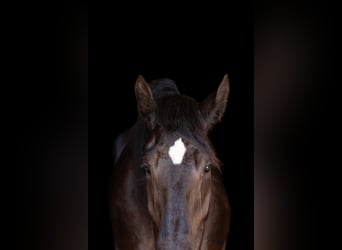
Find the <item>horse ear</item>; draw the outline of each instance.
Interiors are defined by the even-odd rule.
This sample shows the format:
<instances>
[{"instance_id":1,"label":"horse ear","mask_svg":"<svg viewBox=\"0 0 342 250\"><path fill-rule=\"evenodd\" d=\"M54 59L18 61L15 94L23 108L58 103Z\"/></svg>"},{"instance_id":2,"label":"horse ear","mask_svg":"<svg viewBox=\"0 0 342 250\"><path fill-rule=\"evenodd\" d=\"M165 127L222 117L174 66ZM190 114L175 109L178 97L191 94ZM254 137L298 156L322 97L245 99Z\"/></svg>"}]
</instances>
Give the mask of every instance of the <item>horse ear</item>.
<instances>
[{"instance_id":1,"label":"horse ear","mask_svg":"<svg viewBox=\"0 0 342 250\"><path fill-rule=\"evenodd\" d=\"M217 122L221 121L222 118L225 112L227 104L229 92L229 81L227 73L224 77L217 90L210 94L205 100L200 103L200 109L201 113L205 120L205 125L206 129L210 130Z\"/></svg>"},{"instance_id":2,"label":"horse ear","mask_svg":"<svg viewBox=\"0 0 342 250\"><path fill-rule=\"evenodd\" d=\"M156 106L155 101L154 103L152 92L148 84L145 80L143 76L139 75L136 81L135 88L135 92L137 104L137 107L139 115L142 116L146 124L149 128L153 128L154 126L154 113Z\"/></svg>"}]
</instances>

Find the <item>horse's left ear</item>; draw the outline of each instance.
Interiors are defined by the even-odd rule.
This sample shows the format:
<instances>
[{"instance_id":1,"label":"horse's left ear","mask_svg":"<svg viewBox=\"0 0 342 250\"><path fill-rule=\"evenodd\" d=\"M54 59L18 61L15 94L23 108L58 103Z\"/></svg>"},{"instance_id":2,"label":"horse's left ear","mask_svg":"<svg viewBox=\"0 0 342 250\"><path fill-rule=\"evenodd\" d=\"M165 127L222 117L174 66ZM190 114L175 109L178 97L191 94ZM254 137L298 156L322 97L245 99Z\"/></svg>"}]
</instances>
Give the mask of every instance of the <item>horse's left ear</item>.
<instances>
[{"instance_id":1,"label":"horse's left ear","mask_svg":"<svg viewBox=\"0 0 342 250\"><path fill-rule=\"evenodd\" d=\"M230 88L229 87L229 81L227 73L224 77L217 90L209 95L205 100L200 103L200 110L203 117L204 117L206 129L210 130L217 122L221 121L226 109L228 98Z\"/></svg>"},{"instance_id":2,"label":"horse's left ear","mask_svg":"<svg viewBox=\"0 0 342 250\"><path fill-rule=\"evenodd\" d=\"M156 108L156 104L153 98L152 92L148 84L145 80L143 76L139 75L136 81L135 88L135 92L137 104L137 107L139 115L143 118L148 128L152 129L154 126L154 112Z\"/></svg>"}]
</instances>

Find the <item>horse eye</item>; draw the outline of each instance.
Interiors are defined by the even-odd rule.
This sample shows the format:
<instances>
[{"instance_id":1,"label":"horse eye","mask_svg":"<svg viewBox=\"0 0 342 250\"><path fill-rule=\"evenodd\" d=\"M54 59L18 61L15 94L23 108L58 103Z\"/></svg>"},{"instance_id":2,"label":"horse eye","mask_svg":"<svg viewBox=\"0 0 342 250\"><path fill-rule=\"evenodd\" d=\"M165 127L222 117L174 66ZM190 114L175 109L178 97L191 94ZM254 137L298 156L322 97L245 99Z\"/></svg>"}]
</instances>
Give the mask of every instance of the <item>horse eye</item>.
<instances>
[{"instance_id":1,"label":"horse eye","mask_svg":"<svg viewBox=\"0 0 342 250\"><path fill-rule=\"evenodd\" d=\"M212 166L213 165L209 164L205 166L204 172L206 173L210 172L210 171L212 167Z\"/></svg>"},{"instance_id":2,"label":"horse eye","mask_svg":"<svg viewBox=\"0 0 342 250\"><path fill-rule=\"evenodd\" d=\"M151 173L150 166L148 164L144 164L143 167L146 175L151 175Z\"/></svg>"}]
</instances>

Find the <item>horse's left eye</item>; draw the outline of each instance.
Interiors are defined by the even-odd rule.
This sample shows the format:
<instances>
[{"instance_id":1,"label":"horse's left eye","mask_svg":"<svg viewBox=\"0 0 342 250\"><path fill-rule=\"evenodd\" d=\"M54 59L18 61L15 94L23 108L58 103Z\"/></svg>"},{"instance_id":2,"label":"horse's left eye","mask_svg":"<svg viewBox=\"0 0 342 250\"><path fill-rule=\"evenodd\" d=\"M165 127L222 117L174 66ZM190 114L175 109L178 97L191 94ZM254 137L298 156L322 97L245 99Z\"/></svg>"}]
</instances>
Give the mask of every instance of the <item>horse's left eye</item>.
<instances>
[{"instance_id":1,"label":"horse's left eye","mask_svg":"<svg viewBox=\"0 0 342 250\"><path fill-rule=\"evenodd\" d=\"M205 166L204 172L206 173L210 172L210 171L212 167L212 166L213 165L209 164Z\"/></svg>"}]
</instances>

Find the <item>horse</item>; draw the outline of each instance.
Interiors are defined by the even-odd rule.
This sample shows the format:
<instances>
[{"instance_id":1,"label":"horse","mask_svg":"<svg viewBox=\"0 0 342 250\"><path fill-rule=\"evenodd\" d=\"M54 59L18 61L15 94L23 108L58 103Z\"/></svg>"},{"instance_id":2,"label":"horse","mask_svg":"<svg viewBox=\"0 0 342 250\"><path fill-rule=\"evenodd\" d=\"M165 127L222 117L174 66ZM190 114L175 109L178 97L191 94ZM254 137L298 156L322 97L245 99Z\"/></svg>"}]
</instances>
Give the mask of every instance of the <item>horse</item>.
<instances>
[{"instance_id":1,"label":"horse","mask_svg":"<svg viewBox=\"0 0 342 250\"><path fill-rule=\"evenodd\" d=\"M110 213L112 229L115 245L115 249L120 250L217 250L225 249L230 225L231 209L225 189L222 174L222 164L216 155L215 150L209 138L209 133L217 122L221 121L226 109L229 92L229 81L227 73L218 88L199 103L192 98L180 93L176 84L170 79L162 79L146 82L143 76L139 75L135 84L135 92L138 116L134 125L116 138L114 149L114 166L111 181L111 190Z\"/></svg>"}]
</instances>

